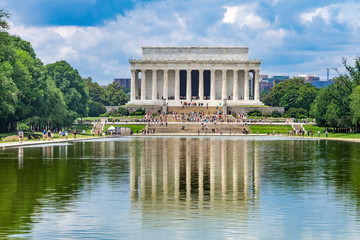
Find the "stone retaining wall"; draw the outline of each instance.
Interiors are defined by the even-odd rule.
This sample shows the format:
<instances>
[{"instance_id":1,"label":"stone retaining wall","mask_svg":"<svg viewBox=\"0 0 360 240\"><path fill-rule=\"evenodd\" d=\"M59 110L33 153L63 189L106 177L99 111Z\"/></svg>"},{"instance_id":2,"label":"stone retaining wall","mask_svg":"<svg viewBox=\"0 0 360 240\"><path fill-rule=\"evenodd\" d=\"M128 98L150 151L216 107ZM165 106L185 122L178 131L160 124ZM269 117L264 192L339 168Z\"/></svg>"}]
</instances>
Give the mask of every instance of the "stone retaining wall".
<instances>
[{"instance_id":1,"label":"stone retaining wall","mask_svg":"<svg viewBox=\"0 0 360 240\"><path fill-rule=\"evenodd\" d=\"M238 113L241 114L245 114L251 111L256 110L260 111L264 114L270 114L274 111L278 111L282 113L283 115L284 111L284 107L244 107L238 106L236 107L230 106L227 107L228 114Z\"/></svg>"},{"instance_id":2,"label":"stone retaining wall","mask_svg":"<svg viewBox=\"0 0 360 240\"><path fill-rule=\"evenodd\" d=\"M107 113L113 110L118 110L119 107L121 107L125 108L129 110L129 112L134 112L138 109L140 108L145 110L146 113L150 112L153 113L158 113L158 111L162 112L162 106L106 106Z\"/></svg>"},{"instance_id":3,"label":"stone retaining wall","mask_svg":"<svg viewBox=\"0 0 360 240\"><path fill-rule=\"evenodd\" d=\"M284 107L268 107L256 106L252 107L232 106L227 106L227 110L228 114L238 113L242 114L246 114L250 111L257 110L261 111L264 114L271 114L274 110L278 111L282 113L284 113ZM129 110L129 112L133 112L140 108L144 109L147 114L147 112L154 113L158 113L159 111L162 112L162 106L120 106ZM118 106L106 106L107 113L115 109L116 110L120 107Z\"/></svg>"}]
</instances>

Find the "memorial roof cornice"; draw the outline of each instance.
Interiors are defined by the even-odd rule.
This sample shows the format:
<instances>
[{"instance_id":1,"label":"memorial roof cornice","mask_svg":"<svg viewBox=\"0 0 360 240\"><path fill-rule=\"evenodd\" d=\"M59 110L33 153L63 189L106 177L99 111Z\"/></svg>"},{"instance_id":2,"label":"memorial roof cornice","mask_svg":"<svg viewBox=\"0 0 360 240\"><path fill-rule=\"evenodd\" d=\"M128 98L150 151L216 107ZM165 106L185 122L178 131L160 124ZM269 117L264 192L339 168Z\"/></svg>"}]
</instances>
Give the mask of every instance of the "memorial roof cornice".
<instances>
[{"instance_id":1,"label":"memorial roof cornice","mask_svg":"<svg viewBox=\"0 0 360 240\"><path fill-rule=\"evenodd\" d=\"M234 59L224 60L170 60L172 59L166 60L162 59L156 60L139 60L129 59L129 63L132 64L140 63L145 64L150 63L148 64L153 64L158 63L156 64L180 63L197 63L195 64L204 63L211 64L228 63L232 63L232 64L236 63L249 64L261 64L261 61L263 60L238 60Z\"/></svg>"}]
</instances>

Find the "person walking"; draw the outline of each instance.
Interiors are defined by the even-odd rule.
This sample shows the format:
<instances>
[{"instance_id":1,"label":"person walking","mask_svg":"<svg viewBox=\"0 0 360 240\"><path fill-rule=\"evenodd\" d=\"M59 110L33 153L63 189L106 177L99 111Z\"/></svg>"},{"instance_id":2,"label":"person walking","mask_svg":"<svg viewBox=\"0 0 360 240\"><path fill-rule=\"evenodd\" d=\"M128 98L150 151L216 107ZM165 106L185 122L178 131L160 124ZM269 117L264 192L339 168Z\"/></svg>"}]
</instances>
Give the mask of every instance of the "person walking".
<instances>
[{"instance_id":1,"label":"person walking","mask_svg":"<svg viewBox=\"0 0 360 240\"><path fill-rule=\"evenodd\" d=\"M18 133L19 141L20 144L23 140L24 136L24 132L20 129Z\"/></svg>"},{"instance_id":2,"label":"person walking","mask_svg":"<svg viewBox=\"0 0 360 240\"><path fill-rule=\"evenodd\" d=\"M46 138L47 132L44 128L43 133L43 139L45 142Z\"/></svg>"}]
</instances>

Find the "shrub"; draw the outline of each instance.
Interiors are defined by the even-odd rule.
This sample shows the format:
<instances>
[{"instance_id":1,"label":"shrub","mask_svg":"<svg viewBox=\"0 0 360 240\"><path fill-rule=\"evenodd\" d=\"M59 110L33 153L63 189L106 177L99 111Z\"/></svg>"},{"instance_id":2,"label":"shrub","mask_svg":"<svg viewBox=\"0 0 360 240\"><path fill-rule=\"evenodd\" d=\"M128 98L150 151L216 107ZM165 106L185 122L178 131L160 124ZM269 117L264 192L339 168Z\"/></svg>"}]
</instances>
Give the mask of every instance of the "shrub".
<instances>
[{"instance_id":1,"label":"shrub","mask_svg":"<svg viewBox=\"0 0 360 240\"><path fill-rule=\"evenodd\" d=\"M27 124L23 123L19 123L18 126L18 130L20 130L20 129L24 131L24 132L28 132L30 129L30 128Z\"/></svg>"},{"instance_id":2,"label":"shrub","mask_svg":"<svg viewBox=\"0 0 360 240\"><path fill-rule=\"evenodd\" d=\"M248 112L248 116L262 116L262 112L258 110L253 110Z\"/></svg>"},{"instance_id":3,"label":"shrub","mask_svg":"<svg viewBox=\"0 0 360 240\"><path fill-rule=\"evenodd\" d=\"M89 117L97 117L101 114L102 114L106 113L106 109L105 105L104 105L101 103L97 102L89 101Z\"/></svg>"},{"instance_id":4,"label":"shrub","mask_svg":"<svg viewBox=\"0 0 360 240\"><path fill-rule=\"evenodd\" d=\"M135 115L145 115L145 110L141 108L139 108L134 112L139 113Z\"/></svg>"},{"instance_id":5,"label":"shrub","mask_svg":"<svg viewBox=\"0 0 360 240\"><path fill-rule=\"evenodd\" d=\"M302 108L291 108L283 115L286 117L303 118L307 118L308 112L306 109Z\"/></svg>"},{"instance_id":6,"label":"shrub","mask_svg":"<svg viewBox=\"0 0 360 240\"><path fill-rule=\"evenodd\" d=\"M276 110L274 110L271 114L272 117L282 117L282 113Z\"/></svg>"},{"instance_id":7,"label":"shrub","mask_svg":"<svg viewBox=\"0 0 360 240\"><path fill-rule=\"evenodd\" d=\"M125 108L121 107L118 108L118 113L123 116L128 116L129 114L129 110Z\"/></svg>"}]
</instances>

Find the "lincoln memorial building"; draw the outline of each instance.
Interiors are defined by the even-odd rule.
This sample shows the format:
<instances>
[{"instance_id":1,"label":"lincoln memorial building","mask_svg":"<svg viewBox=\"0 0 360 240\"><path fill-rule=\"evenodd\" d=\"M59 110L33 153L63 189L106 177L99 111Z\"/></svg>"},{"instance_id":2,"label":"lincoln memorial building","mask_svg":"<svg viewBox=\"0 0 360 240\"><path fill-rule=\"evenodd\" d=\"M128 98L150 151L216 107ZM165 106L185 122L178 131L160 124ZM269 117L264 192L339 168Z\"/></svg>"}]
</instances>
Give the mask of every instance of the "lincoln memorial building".
<instances>
[{"instance_id":1,"label":"lincoln memorial building","mask_svg":"<svg viewBox=\"0 0 360 240\"><path fill-rule=\"evenodd\" d=\"M181 106L184 102L189 103L202 103L211 106L224 105L231 106L252 105L256 106L263 105L260 101L259 84L259 73L261 60L248 60L248 47L202 47L142 47L142 60L129 60L131 67L131 98L127 105L155 105ZM139 87L139 78L141 78L141 90Z\"/></svg>"}]
</instances>

